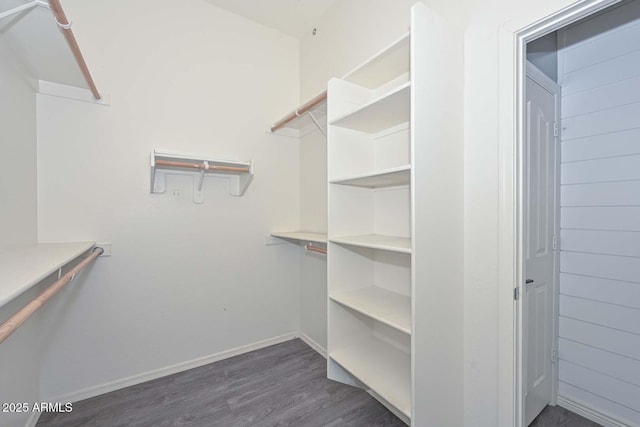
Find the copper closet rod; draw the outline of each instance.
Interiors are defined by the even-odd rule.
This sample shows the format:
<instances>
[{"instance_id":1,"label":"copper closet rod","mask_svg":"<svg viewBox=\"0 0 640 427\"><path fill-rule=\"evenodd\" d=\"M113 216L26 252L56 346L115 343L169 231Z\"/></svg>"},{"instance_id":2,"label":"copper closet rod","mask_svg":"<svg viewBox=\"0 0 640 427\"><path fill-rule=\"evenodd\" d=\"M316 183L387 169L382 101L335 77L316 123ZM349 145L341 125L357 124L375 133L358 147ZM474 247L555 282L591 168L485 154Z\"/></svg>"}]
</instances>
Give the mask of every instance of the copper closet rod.
<instances>
[{"instance_id":1,"label":"copper closet rod","mask_svg":"<svg viewBox=\"0 0 640 427\"><path fill-rule=\"evenodd\" d=\"M271 132L274 132L279 129L283 127L288 123L312 109L323 102L327 99L327 91L325 91L319 95L306 103L299 108L295 111L291 113L279 121L275 123L271 129Z\"/></svg>"},{"instance_id":2,"label":"copper closet rod","mask_svg":"<svg viewBox=\"0 0 640 427\"><path fill-rule=\"evenodd\" d=\"M155 160L155 166L179 167L186 168L206 170L220 171L233 172L240 172L249 173L251 168L247 167L238 167L215 165L210 165L203 163L196 163L182 162L162 160Z\"/></svg>"},{"instance_id":3,"label":"copper closet rod","mask_svg":"<svg viewBox=\"0 0 640 427\"><path fill-rule=\"evenodd\" d=\"M88 85L91 92L96 100L100 100L101 96L95 84L87 65L85 61L73 32L70 27L70 23L61 5L59 0L49 0L49 4L57 22L71 50L84 78Z\"/></svg>"},{"instance_id":4,"label":"copper closet rod","mask_svg":"<svg viewBox=\"0 0 640 427\"><path fill-rule=\"evenodd\" d=\"M74 278L74 277L105 251L101 248L95 247L91 254L51 285L43 292L6 321L0 325L0 344L4 341L14 332L41 307L52 297Z\"/></svg>"},{"instance_id":5,"label":"copper closet rod","mask_svg":"<svg viewBox=\"0 0 640 427\"><path fill-rule=\"evenodd\" d=\"M308 245L305 245L305 249L309 251L318 253L322 254L327 255L327 250L326 248L314 246L310 244L306 244Z\"/></svg>"}]
</instances>

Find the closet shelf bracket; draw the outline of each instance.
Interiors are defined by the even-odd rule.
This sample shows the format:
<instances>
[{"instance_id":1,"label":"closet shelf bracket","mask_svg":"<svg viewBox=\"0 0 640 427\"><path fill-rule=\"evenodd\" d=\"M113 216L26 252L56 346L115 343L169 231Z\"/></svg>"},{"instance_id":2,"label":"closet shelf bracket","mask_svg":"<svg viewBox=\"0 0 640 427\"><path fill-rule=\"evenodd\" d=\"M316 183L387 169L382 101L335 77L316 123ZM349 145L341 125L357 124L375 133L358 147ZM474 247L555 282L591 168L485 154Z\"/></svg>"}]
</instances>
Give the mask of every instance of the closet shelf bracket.
<instances>
[{"instance_id":1,"label":"closet shelf bracket","mask_svg":"<svg viewBox=\"0 0 640 427\"><path fill-rule=\"evenodd\" d=\"M273 134L279 131L277 135L299 138L315 131L316 126L326 137L326 130L321 123L326 122L327 102L327 92L326 90L321 93L307 102L297 108L269 128L269 132Z\"/></svg>"},{"instance_id":2,"label":"closet shelf bracket","mask_svg":"<svg viewBox=\"0 0 640 427\"><path fill-rule=\"evenodd\" d=\"M313 122L321 133L326 137L326 132L320 123L311 111L308 112L308 113Z\"/></svg>"},{"instance_id":3,"label":"closet shelf bracket","mask_svg":"<svg viewBox=\"0 0 640 427\"><path fill-rule=\"evenodd\" d=\"M151 176L150 193L164 193L166 189L166 175L193 175L193 203L200 204L204 202L204 182L206 177L224 178L228 181L230 194L234 196L242 196L253 178L253 161L245 162L215 159L211 157L195 155L157 149L152 151L150 156Z\"/></svg>"},{"instance_id":4,"label":"closet shelf bracket","mask_svg":"<svg viewBox=\"0 0 640 427\"><path fill-rule=\"evenodd\" d=\"M36 0L16 7L4 12L0 13L0 19L3 19L33 8L38 6L50 9L49 4L44 1Z\"/></svg>"}]
</instances>

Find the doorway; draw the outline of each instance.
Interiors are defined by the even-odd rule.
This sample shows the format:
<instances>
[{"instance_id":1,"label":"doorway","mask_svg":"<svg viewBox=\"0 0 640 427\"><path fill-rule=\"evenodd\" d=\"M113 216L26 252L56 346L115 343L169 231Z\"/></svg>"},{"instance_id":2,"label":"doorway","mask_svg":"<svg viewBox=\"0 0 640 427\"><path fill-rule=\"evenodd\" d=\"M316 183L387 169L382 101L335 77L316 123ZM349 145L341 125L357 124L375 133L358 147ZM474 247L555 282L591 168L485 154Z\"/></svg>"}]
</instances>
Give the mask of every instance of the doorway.
<instances>
[{"instance_id":1,"label":"doorway","mask_svg":"<svg viewBox=\"0 0 640 427\"><path fill-rule=\"evenodd\" d=\"M528 209L528 181L531 177L528 165L526 138L528 133L527 90L526 43L589 17L597 16L606 8L617 3L617 1L582 1L569 8L560 11L537 22L528 22L518 26L514 22L504 27L501 36L501 54L515 62L502 61L501 68L505 76L513 75L513 81L502 86L500 113L501 127L501 186L500 199L504 209L500 224L500 241L505 243L500 250L500 268L501 310L505 314L500 322L504 332L500 339L502 344L509 344L504 346L504 359L508 361L508 349L514 350L514 365L511 376L506 366L501 372L505 374L502 386L505 408L514 407L513 424L519 427L528 425L532 414L537 409L527 410L528 403L534 408L535 404L527 402L531 379L542 384L544 375L532 376L529 361L536 358L527 350L531 345L531 338L545 329L531 326L528 311L535 312L526 296L527 290L526 279L535 280L529 284L535 283L537 279L528 277L532 267L527 268L532 249L545 252L543 247L534 247L528 239L532 233ZM581 397L572 402L561 397L560 404L565 408L572 405L569 409L606 426L625 426L638 424L637 391L638 384L631 384L637 379L624 376L626 372L633 372L628 368L635 365L629 363L625 369L620 369L622 359L628 355L605 349L608 362L601 370L588 368L589 360L602 360L603 348L565 339L565 353L581 354L582 362L559 361L564 364L565 380L560 382L565 392L573 388L576 396ZM573 333L579 330L589 339L596 339L596 328L602 332L602 337L608 339L619 333L633 332L635 327L628 321L638 315L625 308L620 310L626 310L624 315L610 317L602 322L608 322L611 332L602 328L596 321L589 324L588 317L598 312L598 316L610 310L600 310L603 306L598 306L602 301L591 300L584 296L568 295L574 287L595 287L596 283L607 281L607 285L623 287L625 279L633 283L637 278L623 277L622 272L613 278L601 277L594 273L594 277L586 277L592 274L588 272L584 275L567 281L567 294L562 294L563 306L567 313L562 317L566 332L570 328L574 328ZM611 256L607 254L598 254L592 253L607 245L611 230L598 229L590 230L586 224L579 231L562 229L567 241L576 241L575 236L582 238L588 234L591 242L596 242L582 254L577 254L581 249L567 248L563 260L570 269L574 268L567 260L582 259L581 263L593 272L596 267L590 260L597 260L597 256ZM626 387L616 392L621 398L617 401L595 393L590 397L589 392L573 385L569 380L587 378L583 373L588 373L593 384L622 385ZM570 139L590 138L590 131L601 124L602 120L589 119L583 108L584 104L577 101L581 98L577 96L572 100L573 106L583 110L585 117L578 119L571 118L572 126L569 132L574 132L579 122L585 131L571 134ZM578 166L568 166L565 185L574 185L579 191L568 191L564 203L569 202L567 206L573 203L573 194L584 193L581 186L586 184L574 178L573 172L579 170ZM612 251L620 251L620 256L633 257L639 246L632 242L631 244L613 242L610 246ZM600 196L610 201L612 206L620 201L612 201L614 197L624 200L621 194L605 190L615 185L607 183L601 185ZM607 291L601 293L607 297L606 303L617 306L632 305L620 298L614 299ZM613 211L609 205L600 210L600 206L590 207L583 203L582 207L590 209L590 214L600 213ZM608 408L600 407L587 399L581 400L586 397L607 401ZM582 224L592 223L604 216L583 216ZM611 175L623 175L622 168L610 167ZM619 223L610 221L606 226L616 230L622 227ZM550 339L551 351L551 358L555 358L554 341ZM551 397L544 397L553 405L556 392L552 391ZM575 223L577 208L571 212L571 222ZM542 312L549 305L539 304L537 312ZM631 91L618 90L623 99ZM620 183L615 186L631 188L632 184ZM508 390L508 385L516 385L512 395ZM588 184L596 183L602 177L594 177ZM629 344L630 352L636 351L637 345ZM618 119L626 115L613 113L609 114ZM625 319L626 325L613 319L617 317ZM511 302L507 300L507 291L512 291ZM540 302L545 292L541 291L537 294ZM515 99L515 108L508 101ZM591 167L581 165L582 170L587 170ZM620 45L615 45L608 49L618 49ZM607 73L592 73L600 77ZM576 313L585 318L573 318ZM621 2L618 6L628 4L633 2ZM623 400L631 395L634 400ZM548 388L545 388L545 396L548 396ZM553 319L557 321L558 316L553 314ZM509 242L516 244L509 248ZM514 318L508 318L511 311ZM605 129L600 132L605 133L610 131ZM619 412L609 411L609 407ZM559 384L556 378L552 383ZM509 304L513 307L512 311L508 308ZM601 158L596 162L605 162ZM569 313L568 309L577 310ZM572 250L576 254L568 254ZM605 180L613 179L608 176ZM625 180L624 175L620 180ZM559 235L556 228L555 234ZM513 400L509 401L511 395Z\"/></svg>"}]
</instances>

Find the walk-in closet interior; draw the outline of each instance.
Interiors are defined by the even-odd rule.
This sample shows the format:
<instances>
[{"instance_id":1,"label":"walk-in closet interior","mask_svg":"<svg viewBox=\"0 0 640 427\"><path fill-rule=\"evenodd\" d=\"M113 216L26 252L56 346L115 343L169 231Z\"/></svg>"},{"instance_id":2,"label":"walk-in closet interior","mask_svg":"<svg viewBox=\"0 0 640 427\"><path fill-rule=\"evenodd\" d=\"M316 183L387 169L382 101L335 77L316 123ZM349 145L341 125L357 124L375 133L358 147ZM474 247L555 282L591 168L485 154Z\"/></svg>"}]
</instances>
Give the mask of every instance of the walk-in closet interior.
<instances>
[{"instance_id":1,"label":"walk-in closet interior","mask_svg":"<svg viewBox=\"0 0 640 427\"><path fill-rule=\"evenodd\" d=\"M640 0L495 0L379 0L0 0L0 427L67 426L243 426L586 427L640 427L640 131ZM521 59L515 49L518 31L578 9L580 18L529 41ZM509 96L507 73L525 66L524 100ZM505 273L506 249L521 245L520 270L526 281ZM523 217L510 239L501 230L511 208ZM504 108L523 118L506 133ZM523 179L512 189L506 176ZM506 139L514 152L501 151Z\"/></svg>"}]
</instances>

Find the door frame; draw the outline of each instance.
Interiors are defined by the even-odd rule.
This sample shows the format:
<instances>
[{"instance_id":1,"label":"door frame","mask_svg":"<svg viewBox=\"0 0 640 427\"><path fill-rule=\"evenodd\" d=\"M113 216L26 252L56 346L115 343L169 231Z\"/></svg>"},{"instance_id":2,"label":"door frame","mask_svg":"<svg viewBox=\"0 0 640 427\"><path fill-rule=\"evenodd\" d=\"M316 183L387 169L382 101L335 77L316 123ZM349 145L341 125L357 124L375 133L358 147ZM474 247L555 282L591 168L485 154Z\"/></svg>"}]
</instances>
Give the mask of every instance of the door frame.
<instances>
[{"instance_id":1,"label":"door frame","mask_svg":"<svg viewBox=\"0 0 640 427\"><path fill-rule=\"evenodd\" d=\"M498 177L498 367L498 405L499 423L501 427L524 427L523 375L522 322L522 298L514 299L515 291L520 292L525 279L523 275L523 150L525 137L524 120L524 87L526 80L526 43L554 31L616 3L621 0L581 0L569 6L551 13L509 22L500 27L498 33Z\"/></svg>"},{"instance_id":2,"label":"door frame","mask_svg":"<svg viewBox=\"0 0 640 427\"><path fill-rule=\"evenodd\" d=\"M558 383L559 373L557 355L559 332L558 316L559 311L560 245L553 248L553 275L551 290L553 294L551 312L552 319L551 356L556 355L552 362L551 379L552 383L551 404L556 406L558 399ZM530 78L546 90L555 95L555 108L554 121L559 124L561 120L561 86L546 75L532 63L526 60L525 79ZM554 181L553 232L559 243L560 233L560 194L561 138L558 134L553 148L555 152L553 169ZM523 288L521 292L519 317L522 329L522 338L526 327L523 317L526 289ZM520 383L523 400L522 412L524 417L524 396L526 392L526 383L523 379ZM524 162L524 146L526 142L523 138L523 166L522 177L526 171L526 166ZM522 373L524 378L525 367L523 362ZM526 101L523 91L523 102ZM525 264L523 260L523 276ZM524 352L520 360L524 360ZM524 339L521 344L524 348ZM523 238L522 244L526 243Z\"/></svg>"}]
</instances>

